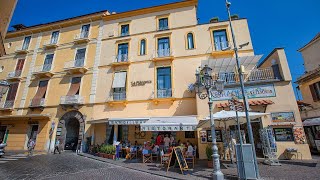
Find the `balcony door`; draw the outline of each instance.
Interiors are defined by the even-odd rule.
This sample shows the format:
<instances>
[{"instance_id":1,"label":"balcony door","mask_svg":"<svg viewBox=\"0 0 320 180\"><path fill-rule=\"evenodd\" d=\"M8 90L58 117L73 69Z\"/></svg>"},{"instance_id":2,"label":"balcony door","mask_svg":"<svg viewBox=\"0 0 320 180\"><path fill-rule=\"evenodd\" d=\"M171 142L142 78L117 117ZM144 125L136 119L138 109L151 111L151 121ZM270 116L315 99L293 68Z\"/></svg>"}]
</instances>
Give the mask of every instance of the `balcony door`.
<instances>
[{"instance_id":1,"label":"balcony door","mask_svg":"<svg viewBox=\"0 0 320 180\"><path fill-rule=\"evenodd\" d=\"M215 50L218 51L220 51L228 47L229 46L227 37L226 30L221 30L217 31L213 31L214 41Z\"/></svg>"},{"instance_id":2,"label":"balcony door","mask_svg":"<svg viewBox=\"0 0 320 180\"><path fill-rule=\"evenodd\" d=\"M81 36L79 37L84 38L88 38L89 34L90 24L86 24L88 25L83 25L81 29Z\"/></svg>"},{"instance_id":3,"label":"balcony door","mask_svg":"<svg viewBox=\"0 0 320 180\"><path fill-rule=\"evenodd\" d=\"M128 57L128 43L122 43L124 44L119 44L118 47L118 54L117 61L119 62L123 62L127 61Z\"/></svg>"},{"instance_id":4,"label":"balcony door","mask_svg":"<svg viewBox=\"0 0 320 180\"><path fill-rule=\"evenodd\" d=\"M171 67L162 67L157 69L157 96L158 98L162 98L171 97L172 96L171 81Z\"/></svg>"},{"instance_id":5,"label":"balcony door","mask_svg":"<svg viewBox=\"0 0 320 180\"><path fill-rule=\"evenodd\" d=\"M47 54L45 59L43 69L42 70L46 72L51 70L52 63L54 54Z\"/></svg>"},{"instance_id":6,"label":"balcony door","mask_svg":"<svg viewBox=\"0 0 320 180\"><path fill-rule=\"evenodd\" d=\"M29 46L31 40L31 36L28 36L24 38L23 47L22 45L22 50L27 50Z\"/></svg>"},{"instance_id":7,"label":"balcony door","mask_svg":"<svg viewBox=\"0 0 320 180\"><path fill-rule=\"evenodd\" d=\"M75 67L82 67L84 66L84 62L86 50L86 48L82 48L84 49L78 49L76 54L75 63Z\"/></svg>"},{"instance_id":8,"label":"balcony door","mask_svg":"<svg viewBox=\"0 0 320 180\"><path fill-rule=\"evenodd\" d=\"M26 59L19 59L16 66L15 72L15 76L20 76L22 72L25 60Z\"/></svg>"},{"instance_id":9,"label":"balcony door","mask_svg":"<svg viewBox=\"0 0 320 180\"><path fill-rule=\"evenodd\" d=\"M164 37L166 38L159 38L158 41L158 57L160 57L169 56L170 52L170 41L168 37Z\"/></svg>"},{"instance_id":10,"label":"balcony door","mask_svg":"<svg viewBox=\"0 0 320 180\"><path fill-rule=\"evenodd\" d=\"M51 39L50 43L53 44L57 44L59 35L59 31L54 31L53 33L52 31Z\"/></svg>"},{"instance_id":11,"label":"balcony door","mask_svg":"<svg viewBox=\"0 0 320 180\"><path fill-rule=\"evenodd\" d=\"M7 94L6 101L4 107L5 108L9 108L13 107L14 102L16 95L19 83L13 83L15 84L10 84L10 86L9 90Z\"/></svg>"}]
</instances>

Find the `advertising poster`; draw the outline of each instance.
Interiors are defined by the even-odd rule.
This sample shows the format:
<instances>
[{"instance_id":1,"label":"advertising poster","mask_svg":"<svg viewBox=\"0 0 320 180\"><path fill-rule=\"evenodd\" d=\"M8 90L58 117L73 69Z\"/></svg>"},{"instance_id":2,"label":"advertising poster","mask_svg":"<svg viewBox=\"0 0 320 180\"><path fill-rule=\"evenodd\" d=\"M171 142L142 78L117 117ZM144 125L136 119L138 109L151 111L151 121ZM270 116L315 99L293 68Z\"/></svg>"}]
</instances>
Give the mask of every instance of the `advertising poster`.
<instances>
[{"instance_id":1,"label":"advertising poster","mask_svg":"<svg viewBox=\"0 0 320 180\"><path fill-rule=\"evenodd\" d=\"M272 121L273 122L295 122L294 113L292 112L277 112L275 113L271 113Z\"/></svg>"}]
</instances>

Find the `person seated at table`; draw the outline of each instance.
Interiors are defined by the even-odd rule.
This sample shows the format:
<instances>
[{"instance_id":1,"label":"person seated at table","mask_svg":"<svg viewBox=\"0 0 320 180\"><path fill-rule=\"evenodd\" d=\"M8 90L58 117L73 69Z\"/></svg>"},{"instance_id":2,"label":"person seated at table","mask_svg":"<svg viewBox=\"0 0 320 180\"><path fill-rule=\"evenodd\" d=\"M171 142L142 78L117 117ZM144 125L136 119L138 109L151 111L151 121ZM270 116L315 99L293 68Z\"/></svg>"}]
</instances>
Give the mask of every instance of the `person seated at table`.
<instances>
[{"instance_id":1,"label":"person seated at table","mask_svg":"<svg viewBox=\"0 0 320 180\"><path fill-rule=\"evenodd\" d=\"M170 134L170 145L173 145L175 140L172 134Z\"/></svg>"},{"instance_id":2,"label":"person seated at table","mask_svg":"<svg viewBox=\"0 0 320 180\"><path fill-rule=\"evenodd\" d=\"M152 153L157 153L159 151L160 147L158 145L154 145L153 149L151 146L152 149Z\"/></svg>"},{"instance_id":3,"label":"person seated at table","mask_svg":"<svg viewBox=\"0 0 320 180\"><path fill-rule=\"evenodd\" d=\"M164 145L165 149L168 149L170 145L171 140L170 139L168 136L168 135L167 133L164 139Z\"/></svg>"},{"instance_id":4,"label":"person seated at table","mask_svg":"<svg viewBox=\"0 0 320 180\"><path fill-rule=\"evenodd\" d=\"M134 146L137 147L138 147L138 143L139 142L135 141Z\"/></svg>"},{"instance_id":5,"label":"person seated at table","mask_svg":"<svg viewBox=\"0 0 320 180\"><path fill-rule=\"evenodd\" d=\"M152 149L155 145L155 140L153 136L152 135L150 142Z\"/></svg>"},{"instance_id":6,"label":"person seated at table","mask_svg":"<svg viewBox=\"0 0 320 180\"><path fill-rule=\"evenodd\" d=\"M193 156L193 153L194 149L192 143L188 142L187 145L187 150L185 154L187 156Z\"/></svg>"},{"instance_id":7,"label":"person seated at table","mask_svg":"<svg viewBox=\"0 0 320 180\"><path fill-rule=\"evenodd\" d=\"M142 151L143 154L151 154L151 149L150 142L148 141L144 143L144 147Z\"/></svg>"},{"instance_id":8,"label":"person seated at table","mask_svg":"<svg viewBox=\"0 0 320 180\"><path fill-rule=\"evenodd\" d=\"M168 148L167 154L169 154L173 151L174 147L173 145L170 145L169 150Z\"/></svg>"},{"instance_id":9,"label":"person seated at table","mask_svg":"<svg viewBox=\"0 0 320 180\"><path fill-rule=\"evenodd\" d=\"M181 144L181 140L180 139L176 142L175 146L180 146Z\"/></svg>"}]
</instances>

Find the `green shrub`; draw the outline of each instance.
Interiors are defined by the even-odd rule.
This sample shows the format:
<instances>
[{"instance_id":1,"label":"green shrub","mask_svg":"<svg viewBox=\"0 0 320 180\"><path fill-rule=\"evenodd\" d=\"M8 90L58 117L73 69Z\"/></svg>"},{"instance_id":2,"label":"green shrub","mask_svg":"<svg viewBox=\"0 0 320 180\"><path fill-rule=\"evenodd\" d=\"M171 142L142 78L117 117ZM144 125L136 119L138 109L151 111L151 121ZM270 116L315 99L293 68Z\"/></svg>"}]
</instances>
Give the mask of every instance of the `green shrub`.
<instances>
[{"instance_id":1,"label":"green shrub","mask_svg":"<svg viewBox=\"0 0 320 180\"><path fill-rule=\"evenodd\" d=\"M211 146L208 145L206 148L206 154L207 158L209 161L212 160L213 151Z\"/></svg>"}]
</instances>

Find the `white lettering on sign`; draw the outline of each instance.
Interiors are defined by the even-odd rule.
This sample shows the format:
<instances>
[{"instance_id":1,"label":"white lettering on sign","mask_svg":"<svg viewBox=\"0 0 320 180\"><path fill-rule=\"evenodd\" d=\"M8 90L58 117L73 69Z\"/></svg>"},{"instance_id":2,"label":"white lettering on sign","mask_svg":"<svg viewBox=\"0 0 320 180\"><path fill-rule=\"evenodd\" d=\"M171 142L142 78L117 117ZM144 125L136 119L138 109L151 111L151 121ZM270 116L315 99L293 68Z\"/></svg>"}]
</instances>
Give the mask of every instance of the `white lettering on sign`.
<instances>
[{"instance_id":1,"label":"white lettering on sign","mask_svg":"<svg viewBox=\"0 0 320 180\"><path fill-rule=\"evenodd\" d=\"M252 98L258 98L271 97L275 97L276 95L275 89L272 83L268 85L254 86L249 86L245 87L245 91L247 98L251 99ZM215 90L211 90L210 92L212 96L214 101L228 100L232 98L233 95L237 95L235 96L240 99L242 98L242 94L240 88L231 88L229 89L225 89L221 94Z\"/></svg>"},{"instance_id":2,"label":"white lettering on sign","mask_svg":"<svg viewBox=\"0 0 320 180\"><path fill-rule=\"evenodd\" d=\"M109 124L112 125L136 125L141 124L147 121L143 120L109 120Z\"/></svg>"},{"instance_id":3,"label":"white lettering on sign","mask_svg":"<svg viewBox=\"0 0 320 180\"><path fill-rule=\"evenodd\" d=\"M141 125L141 131L195 131L197 127L198 126L147 126Z\"/></svg>"}]
</instances>

